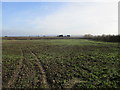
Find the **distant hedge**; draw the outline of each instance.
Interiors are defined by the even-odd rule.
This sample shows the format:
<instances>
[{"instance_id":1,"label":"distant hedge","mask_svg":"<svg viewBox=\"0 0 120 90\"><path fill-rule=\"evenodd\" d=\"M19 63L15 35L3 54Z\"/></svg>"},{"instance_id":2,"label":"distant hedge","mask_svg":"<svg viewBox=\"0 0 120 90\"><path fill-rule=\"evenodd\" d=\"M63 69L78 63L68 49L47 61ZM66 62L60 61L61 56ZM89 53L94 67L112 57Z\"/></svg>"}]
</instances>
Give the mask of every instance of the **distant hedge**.
<instances>
[{"instance_id":1,"label":"distant hedge","mask_svg":"<svg viewBox=\"0 0 120 90\"><path fill-rule=\"evenodd\" d=\"M101 35L95 36L88 34L89 35L84 35L84 38L87 39L95 40L100 41L113 42L120 42L120 35L103 35L99 36Z\"/></svg>"}]
</instances>

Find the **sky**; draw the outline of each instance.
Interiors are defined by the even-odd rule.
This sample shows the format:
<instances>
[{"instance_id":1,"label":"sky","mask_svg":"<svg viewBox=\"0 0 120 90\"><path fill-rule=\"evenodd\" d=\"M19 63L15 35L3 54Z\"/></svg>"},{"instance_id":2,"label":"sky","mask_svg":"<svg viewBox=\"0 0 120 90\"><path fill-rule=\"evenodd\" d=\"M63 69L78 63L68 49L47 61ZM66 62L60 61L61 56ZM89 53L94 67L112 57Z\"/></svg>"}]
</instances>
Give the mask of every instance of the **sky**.
<instances>
[{"instance_id":1,"label":"sky","mask_svg":"<svg viewBox=\"0 0 120 90\"><path fill-rule=\"evenodd\" d=\"M3 2L2 5L2 35L5 36L11 36L38 35L57 35L61 34L66 35L68 34L73 35L79 35L90 34L94 35L111 34L118 34L118 3L114 2Z\"/></svg>"}]
</instances>

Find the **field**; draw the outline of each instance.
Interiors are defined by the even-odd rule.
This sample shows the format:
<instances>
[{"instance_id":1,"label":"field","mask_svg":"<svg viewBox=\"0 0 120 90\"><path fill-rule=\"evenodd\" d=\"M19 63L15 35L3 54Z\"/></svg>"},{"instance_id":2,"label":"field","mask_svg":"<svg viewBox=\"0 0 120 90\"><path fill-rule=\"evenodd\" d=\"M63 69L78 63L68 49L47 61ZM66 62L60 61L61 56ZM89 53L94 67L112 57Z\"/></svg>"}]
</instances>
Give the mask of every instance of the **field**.
<instances>
[{"instance_id":1,"label":"field","mask_svg":"<svg viewBox=\"0 0 120 90\"><path fill-rule=\"evenodd\" d=\"M60 88L58 89L67 88L74 88L72 89L79 88L120 88L120 67L119 69L120 63L120 57L118 52L120 47L117 43L103 42L93 41L82 39L49 39L51 40L46 39L44 39L39 40L3 40L3 49L2 47L3 52L2 59L3 57L2 64L2 70L3 88Z\"/></svg>"}]
</instances>

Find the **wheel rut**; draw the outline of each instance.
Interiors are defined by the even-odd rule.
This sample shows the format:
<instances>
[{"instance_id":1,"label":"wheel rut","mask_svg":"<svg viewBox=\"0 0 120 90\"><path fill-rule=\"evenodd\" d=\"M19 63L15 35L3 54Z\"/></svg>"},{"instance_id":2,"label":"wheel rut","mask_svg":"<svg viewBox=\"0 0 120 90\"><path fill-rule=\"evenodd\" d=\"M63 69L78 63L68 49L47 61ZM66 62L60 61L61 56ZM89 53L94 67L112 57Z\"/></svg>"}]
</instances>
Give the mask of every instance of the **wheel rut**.
<instances>
[{"instance_id":1,"label":"wheel rut","mask_svg":"<svg viewBox=\"0 0 120 90\"><path fill-rule=\"evenodd\" d=\"M40 79L39 83L41 84L41 88L49 88L50 90L50 87L47 81L46 73L45 72L43 68L41 63L37 57L32 51L30 48L28 48L30 52L35 58L36 64L38 67L40 71Z\"/></svg>"}]
</instances>

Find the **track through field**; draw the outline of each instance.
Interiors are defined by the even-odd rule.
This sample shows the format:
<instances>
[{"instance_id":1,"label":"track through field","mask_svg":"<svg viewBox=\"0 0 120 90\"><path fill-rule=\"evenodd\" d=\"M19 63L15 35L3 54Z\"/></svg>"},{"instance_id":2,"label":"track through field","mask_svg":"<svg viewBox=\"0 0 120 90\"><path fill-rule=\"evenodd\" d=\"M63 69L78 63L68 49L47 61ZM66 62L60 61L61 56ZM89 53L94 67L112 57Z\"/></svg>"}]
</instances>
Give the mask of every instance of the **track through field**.
<instances>
[{"instance_id":1,"label":"track through field","mask_svg":"<svg viewBox=\"0 0 120 90\"><path fill-rule=\"evenodd\" d=\"M40 83L42 87L40 88L50 88L48 83L47 80L46 74L42 66L42 65L36 55L32 52L30 48L29 47L30 52L35 58L36 63L40 71L40 76L41 78Z\"/></svg>"}]
</instances>

